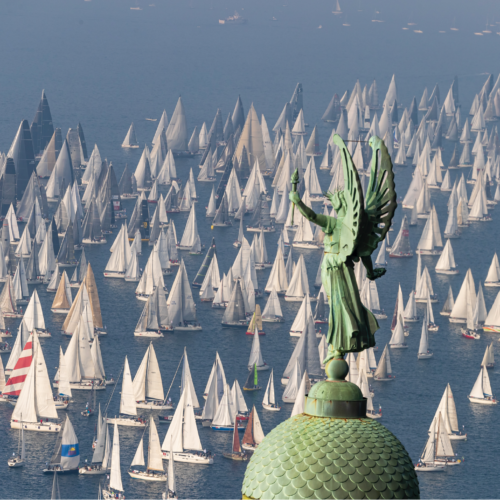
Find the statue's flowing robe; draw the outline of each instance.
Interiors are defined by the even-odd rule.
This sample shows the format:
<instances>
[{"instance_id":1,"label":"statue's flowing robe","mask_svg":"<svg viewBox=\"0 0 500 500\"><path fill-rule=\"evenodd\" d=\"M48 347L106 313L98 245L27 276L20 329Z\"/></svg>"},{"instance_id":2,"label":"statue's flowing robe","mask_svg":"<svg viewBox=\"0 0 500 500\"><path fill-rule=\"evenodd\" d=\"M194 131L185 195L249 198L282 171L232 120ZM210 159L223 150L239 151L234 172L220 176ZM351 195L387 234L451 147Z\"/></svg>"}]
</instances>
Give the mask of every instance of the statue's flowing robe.
<instances>
[{"instance_id":1,"label":"statue's flowing robe","mask_svg":"<svg viewBox=\"0 0 500 500\"><path fill-rule=\"evenodd\" d=\"M329 324L327 336L327 342L332 345L333 350L344 352L359 352L365 349L375 346L375 339L374 334L379 328L378 322L372 313L362 304L354 272L353 260L349 257L345 263L339 263L340 225L341 221L332 217L327 217L327 225L322 229L325 233L324 244L324 256L321 275L323 284L328 297L329 307Z\"/></svg>"}]
</instances>

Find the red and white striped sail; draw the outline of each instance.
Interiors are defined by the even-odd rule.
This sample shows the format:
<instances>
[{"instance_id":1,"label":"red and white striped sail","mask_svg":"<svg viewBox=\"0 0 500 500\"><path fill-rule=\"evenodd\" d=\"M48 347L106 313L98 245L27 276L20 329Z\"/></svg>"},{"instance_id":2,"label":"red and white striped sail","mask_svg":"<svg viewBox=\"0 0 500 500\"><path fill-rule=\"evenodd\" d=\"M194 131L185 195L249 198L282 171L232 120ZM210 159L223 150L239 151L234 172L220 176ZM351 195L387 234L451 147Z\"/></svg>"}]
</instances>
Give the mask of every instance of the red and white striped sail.
<instances>
[{"instance_id":1,"label":"red and white striped sail","mask_svg":"<svg viewBox=\"0 0 500 500\"><path fill-rule=\"evenodd\" d=\"M31 334L14 368L11 373L2 393L5 396L19 396L29 370L32 360L33 355L32 344L32 334Z\"/></svg>"}]
</instances>

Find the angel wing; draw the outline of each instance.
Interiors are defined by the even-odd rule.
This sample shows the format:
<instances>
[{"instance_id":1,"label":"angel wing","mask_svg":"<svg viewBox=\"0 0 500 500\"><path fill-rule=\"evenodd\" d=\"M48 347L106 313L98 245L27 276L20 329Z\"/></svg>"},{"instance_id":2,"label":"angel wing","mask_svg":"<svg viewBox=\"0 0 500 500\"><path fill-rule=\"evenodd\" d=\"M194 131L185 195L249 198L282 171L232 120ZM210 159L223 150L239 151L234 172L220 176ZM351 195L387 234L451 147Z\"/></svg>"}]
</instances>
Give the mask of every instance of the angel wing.
<instances>
[{"instance_id":1,"label":"angel wing","mask_svg":"<svg viewBox=\"0 0 500 500\"><path fill-rule=\"evenodd\" d=\"M358 173L353 161L350 153L343 140L338 134L333 135L333 141L340 149L343 168L344 182L344 188L343 193L345 201L345 206L346 214L343 220L340 233L339 250L339 254L338 258L339 262L343 262L354 253L360 238L364 215L364 206L363 193Z\"/></svg>"},{"instance_id":2,"label":"angel wing","mask_svg":"<svg viewBox=\"0 0 500 500\"><path fill-rule=\"evenodd\" d=\"M394 175L392 162L386 146L380 138L376 136L372 136L368 142L372 148L372 155L370 179L366 194L366 201L364 210L365 214L363 232L363 237L359 244L357 251L359 256L365 256L370 255L377 247L378 243L384 239L390 227L397 205L397 198L395 190Z\"/></svg>"}]
</instances>

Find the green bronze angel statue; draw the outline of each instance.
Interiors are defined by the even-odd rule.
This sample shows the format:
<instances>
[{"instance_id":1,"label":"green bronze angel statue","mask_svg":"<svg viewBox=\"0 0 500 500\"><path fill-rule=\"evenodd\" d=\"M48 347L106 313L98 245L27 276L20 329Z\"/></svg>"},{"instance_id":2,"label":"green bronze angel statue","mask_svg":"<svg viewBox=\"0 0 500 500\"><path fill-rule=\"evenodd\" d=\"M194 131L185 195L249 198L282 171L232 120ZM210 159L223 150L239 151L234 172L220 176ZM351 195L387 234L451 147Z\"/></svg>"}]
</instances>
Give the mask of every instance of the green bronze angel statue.
<instances>
[{"instance_id":1,"label":"green bronze angel statue","mask_svg":"<svg viewBox=\"0 0 500 500\"><path fill-rule=\"evenodd\" d=\"M374 280L384 275L386 269L373 269L371 255L389 231L397 204L392 163L387 148L380 138L373 136L369 141L372 151L370 179L365 201L357 170L348 149L340 136L335 134L332 141L340 148L343 169L344 189L333 193L329 192L324 194L331 202L337 214L337 218L316 213L302 202L298 193L294 191L290 192L289 197L305 218L321 227L325 233L324 242L324 255L321 272L322 280L329 302L329 324L327 338L329 345L328 354L324 364L333 358L341 357L348 352L359 352L375 345L374 335L379 327L374 315L362 304L354 272L354 263L361 261L366 269L367 279ZM292 184L298 181L297 170L292 178Z\"/></svg>"}]
</instances>

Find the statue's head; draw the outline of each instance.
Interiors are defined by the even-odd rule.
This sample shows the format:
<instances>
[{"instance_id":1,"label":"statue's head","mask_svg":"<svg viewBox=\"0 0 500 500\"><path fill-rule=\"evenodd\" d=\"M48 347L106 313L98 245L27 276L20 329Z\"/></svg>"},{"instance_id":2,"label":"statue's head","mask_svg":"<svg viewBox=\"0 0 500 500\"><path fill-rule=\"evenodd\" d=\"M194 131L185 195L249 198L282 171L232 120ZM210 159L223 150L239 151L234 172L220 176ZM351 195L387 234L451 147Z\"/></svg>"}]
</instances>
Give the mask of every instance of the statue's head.
<instances>
[{"instance_id":1,"label":"statue's head","mask_svg":"<svg viewBox=\"0 0 500 500\"><path fill-rule=\"evenodd\" d=\"M343 190L339 190L332 193L329 190L325 195L330 201L338 216L341 217L345 216L346 212L346 204L344 195Z\"/></svg>"}]
</instances>

